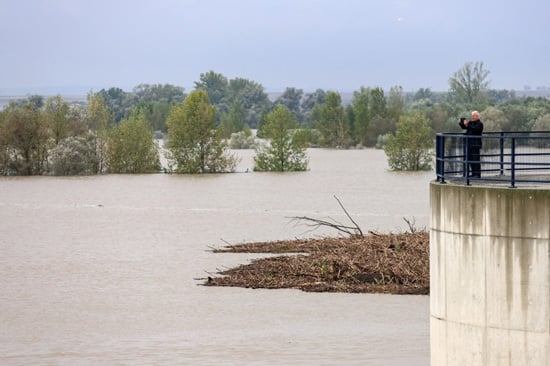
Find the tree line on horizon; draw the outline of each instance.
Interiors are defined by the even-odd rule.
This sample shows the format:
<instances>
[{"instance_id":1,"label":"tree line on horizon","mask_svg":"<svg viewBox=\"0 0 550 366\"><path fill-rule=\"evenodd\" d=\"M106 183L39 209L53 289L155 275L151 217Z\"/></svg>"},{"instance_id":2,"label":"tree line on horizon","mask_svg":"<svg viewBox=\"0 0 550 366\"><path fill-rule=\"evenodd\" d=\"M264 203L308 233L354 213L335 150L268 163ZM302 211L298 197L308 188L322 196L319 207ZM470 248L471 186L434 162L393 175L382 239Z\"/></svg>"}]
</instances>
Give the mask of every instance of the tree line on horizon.
<instances>
[{"instance_id":1,"label":"tree line on horizon","mask_svg":"<svg viewBox=\"0 0 550 366\"><path fill-rule=\"evenodd\" d=\"M344 102L338 92L319 89L311 93L290 87L272 101L261 84L242 78L229 79L221 74L211 71L201 74L192 91L188 95L183 88L167 84L140 84L130 92L115 88L88 93L86 103L68 103L58 96L45 99L40 96L31 96L24 100L12 103L0 113L0 175L32 175L41 174L64 175L114 173L151 173L160 171L159 150L154 138L165 137L169 172L186 173L233 171L236 161L227 148L256 148L255 170L307 170L306 147L348 148L384 148L391 168L395 170L429 170L435 132L458 132L457 119L475 109L480 111L486 131L517 131L550 130L550 101L545 98L518 98L513 91L489 89L488 72L481 62L468 62L449 78L449 92L439 94L424 87L413 93L404 93L401 87L395 85L387 93L380 87L361 87L353 93L351 100ZM268 142L259 145L250 130L257 129L257 135Z\"/></svg>"}]
</instances>

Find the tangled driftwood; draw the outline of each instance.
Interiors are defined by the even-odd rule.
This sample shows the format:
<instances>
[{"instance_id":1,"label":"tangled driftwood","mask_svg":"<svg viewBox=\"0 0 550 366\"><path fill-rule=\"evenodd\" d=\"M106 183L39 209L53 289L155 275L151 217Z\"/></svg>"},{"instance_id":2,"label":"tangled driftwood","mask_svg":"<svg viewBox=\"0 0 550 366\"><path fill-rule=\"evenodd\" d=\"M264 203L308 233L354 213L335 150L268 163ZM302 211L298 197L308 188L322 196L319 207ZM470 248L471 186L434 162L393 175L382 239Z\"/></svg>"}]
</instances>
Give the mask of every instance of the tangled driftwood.
<instances>
[{"instance_id":1,"label":"tangled driftwood","mask_svg":"<svg viewBox=\"0 0 550 366\"><path fill-rule=\"evenodd\" d=\"M282 255L254 260L249 264L218 272L208 277L204 284L208 286L233 286L253 288L297 288L305 291L328 292L376 292L402 294L429 294L429 234L424 230L418 232L413 223L405 218L411 232L382 234L370 232L366 236L344 207L340 200L334 196L352 224L346 225L330 220L323 220L306 217L295 217L291 219L304 221L309 226L315 228L322 226L330 227L349 235L348 237L265 242L231 245L221 249L213 249L217 253L274 253Z\"/></svg>"},{"instance_id":2,"label":"tangled driftwood","mask_svg":"<svg viewBox=\"0 0 550 366\"><path fill-rule=\"evenodd\" d=\"M246 265L218 272L207 279L204 284L208 286L234 286L252 288L297 288L305 291L326 292L372 292L402 294L429 294L429 237L427 231L415 231L406 233L386 234L369 233L365 236L356 235L345 238L329 238L253 243L234 245L212 251L219 253L281 253L281 256L257 259Z\"/></svg>"}]
</instances>

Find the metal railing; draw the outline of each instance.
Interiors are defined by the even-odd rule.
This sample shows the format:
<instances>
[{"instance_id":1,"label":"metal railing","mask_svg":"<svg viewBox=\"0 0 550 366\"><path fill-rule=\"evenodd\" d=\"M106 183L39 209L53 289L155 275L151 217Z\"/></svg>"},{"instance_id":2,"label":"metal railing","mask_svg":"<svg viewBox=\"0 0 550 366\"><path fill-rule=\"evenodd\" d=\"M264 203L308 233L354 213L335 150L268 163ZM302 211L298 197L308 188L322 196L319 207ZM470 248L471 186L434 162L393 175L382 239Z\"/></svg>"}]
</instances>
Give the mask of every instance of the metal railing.
<instances>
[{"instance_id":1,"label":"metal railing","mask_svg":"<svg viewBox=\"0 0 550 366\"><path fill-rule=\"evenodd\" d=\"M473 182L485 182L499 184L507 184L514 189L517 184L550 184L550 131L534 131L532 132L487 132L480 136L465 135L460 133L437 133L436 138L436 173L437 181L444 183L448 180L457 181L462 181L469 185ZM471 141L481 138L482 144L479 163L481 167L481 176L477 177L468 175L470 163L478 163L472 159L469 153Z\"/></svg>"}]
</instances>

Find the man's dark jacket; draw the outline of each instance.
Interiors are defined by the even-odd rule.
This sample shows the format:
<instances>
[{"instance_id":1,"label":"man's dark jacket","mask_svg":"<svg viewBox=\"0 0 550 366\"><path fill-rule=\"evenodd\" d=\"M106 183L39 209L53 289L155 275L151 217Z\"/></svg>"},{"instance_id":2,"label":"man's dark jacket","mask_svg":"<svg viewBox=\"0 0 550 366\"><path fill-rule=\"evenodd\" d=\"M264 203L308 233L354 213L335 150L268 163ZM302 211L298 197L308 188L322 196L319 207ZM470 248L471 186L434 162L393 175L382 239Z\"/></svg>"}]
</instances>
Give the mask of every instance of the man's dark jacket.
<instances>
[{"instance_id":1,"label":"man's dark jacket","mask_svg":"<svg viewBox=\"0 0 550 366\"><path fill-rule=\"evenodd\" d=\"M459 124L461 128L466 130L465 135L481 136L483 131L483 124L481 120L473 121L469 121L467 127L464 122L465 121L460 120ZM481 138L469 138L469 146L473 148L482 148L482 142Z\"/></svg>"}]
</instances>

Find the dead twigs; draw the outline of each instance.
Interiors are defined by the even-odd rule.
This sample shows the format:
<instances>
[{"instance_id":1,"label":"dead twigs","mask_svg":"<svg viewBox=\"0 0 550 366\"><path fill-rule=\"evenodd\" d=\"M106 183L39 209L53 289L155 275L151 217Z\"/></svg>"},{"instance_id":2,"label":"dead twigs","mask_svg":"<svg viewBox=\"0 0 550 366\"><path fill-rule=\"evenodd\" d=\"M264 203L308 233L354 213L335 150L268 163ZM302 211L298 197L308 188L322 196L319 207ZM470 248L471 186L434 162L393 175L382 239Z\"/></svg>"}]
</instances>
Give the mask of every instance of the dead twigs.
<instances>
[{"instance_id":1,"label":"dead twigs","mask_svg":"<svg viewBox=\"0 0 550 366\"><path fill-rule=\"evenodd\" d=\"M325 292L372 292L402 294L429 294L429 239L427 231L417 231L413 232L383 234L360 236L351 236L347 238L328 238L254 243L233 245L215 252L295 253L296 254L257 259L248 264L217 272L216 276L212 275L204 285L211 286L232 286L252 288L294 288L306 291Z\"/></svg>"},{"instance_id":2,"label":"dead twigs","mask_svg":"<svg viewBox=\"0 0 550 366\"><path fill-rule=\"evenodd\" d=\"M334 197L346 215L353 225L354 226L346 225L342 224L335 221L331 221L306 217L308 216L291 217L292 220L297 221L305 221L310 223L306 225L316 229L323 226L332 228L351 236L356 235L363 236L363 232L357 223L353 219L345 208L340 200L335 196Z\"/></svg>"}]
</instances>

